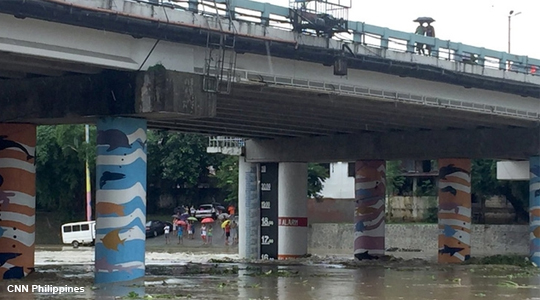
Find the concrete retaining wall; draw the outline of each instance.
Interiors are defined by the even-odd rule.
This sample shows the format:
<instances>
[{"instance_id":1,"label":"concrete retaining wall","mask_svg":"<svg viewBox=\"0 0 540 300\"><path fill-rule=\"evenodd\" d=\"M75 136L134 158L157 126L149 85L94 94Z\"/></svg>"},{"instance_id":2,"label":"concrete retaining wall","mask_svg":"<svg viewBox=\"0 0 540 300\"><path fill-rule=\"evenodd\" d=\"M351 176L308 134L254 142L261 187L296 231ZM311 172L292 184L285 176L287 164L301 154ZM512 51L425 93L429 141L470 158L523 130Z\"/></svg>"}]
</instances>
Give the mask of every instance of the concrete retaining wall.
<instances>
[{"instance_id":1,"label":"concrete retaining wall","mask_svg":"<svg viewBox=\"0 0 540 300\"><path fill-rule=\"evenodd\" d=\"M478 256L514 253L526 256L529 252L529 225L472 225L471 242L471 252L472 256ZM420 250L423 252L436 254L438 250L438 228L437 224L386 224L386 248L413 249ZM311 224L309 229L308 246L311 249L329 253L333 252L340 253L353 253L354 229L354 224L325 224L322 223L318 224Z\"/></svg>"}]
</instances>

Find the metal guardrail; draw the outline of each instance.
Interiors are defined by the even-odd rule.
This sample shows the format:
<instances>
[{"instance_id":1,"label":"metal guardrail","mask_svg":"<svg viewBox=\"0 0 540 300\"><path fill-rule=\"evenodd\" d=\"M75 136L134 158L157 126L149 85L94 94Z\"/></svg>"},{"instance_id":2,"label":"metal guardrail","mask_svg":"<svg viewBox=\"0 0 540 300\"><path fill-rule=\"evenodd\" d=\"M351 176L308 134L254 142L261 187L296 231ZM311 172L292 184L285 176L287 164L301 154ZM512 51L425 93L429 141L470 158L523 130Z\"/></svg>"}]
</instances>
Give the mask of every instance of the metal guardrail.
<instances>
[{"instance_id":1,"label":"metal guardrail","mask_svg":"<svg viewBox=\"0 0 540 300\"><path fill-rule=\"evenodd\" d=\"M431 97L417 94L405 93L401 93L396 91L376 89L364 86L350 85L317 81L306 79L287 77L256 73L244 70L236 70L237 81L263 82L266 84L272 84L282 86L287 86L312 90L322 91L339 95L346 95L368 97L374 99L380 99L390 101L398 101L408 103L428 106L449 108L474 112L480 112L497 115L502 115L532 120L540 120L540 114L536 112L518 110L502 106L482 104L452 99L448 99L436 97Z\"/></svg>"},{"instance_id":2,"label":"metal guardrail","mask_svg":"<svg viewBox=\"0 0 540 300\"><path fill-rule=\"evenodd\" d=\"M234 82L256 82L263 83L267 85L286 86L314 91L321 91L338 95L358 96L390 101L400 101L406 103L437 107L449 108L475 112L480 112L497 115L501 115L531 120L540 120L540 113L536 112L519 110L502 106L482 104L458 100L441 98L409 93L405 93L389 90L374 89L367 86L351 85L319 81L294 77L286 77L254 72L249 70L235 69L235 75ZM194 72L198 74L204 74L204 69L195 67Z\"/></svg>"},{"instance_id":3,"label":"metal guardrail","mask_svg":"<svg viewBox=\"0 0 540 300\"><path fill-rule=\"evenodd\" d=\"M380 41L376 44L371 44L382 49L394 49L389 46L394 45L404 52L415 53L416 42L431 46L433 57L446 60L461 61L485 67L521 73L526 73L538 75L537 71L540 67L540 59L536 59L525 56L517 55L464 44L457 42L419 35L372 25L356 21L348 21L350 32L347 36L340 35L343 40L357 43L366 44L366 38ZM290 13L290 8L267 3L257 2L249 0L134 0L139 2L186 10L206 15L221 15L236 20L241 20L273 27L293 29L289 19Z\"/></svg>"}]
</instances>

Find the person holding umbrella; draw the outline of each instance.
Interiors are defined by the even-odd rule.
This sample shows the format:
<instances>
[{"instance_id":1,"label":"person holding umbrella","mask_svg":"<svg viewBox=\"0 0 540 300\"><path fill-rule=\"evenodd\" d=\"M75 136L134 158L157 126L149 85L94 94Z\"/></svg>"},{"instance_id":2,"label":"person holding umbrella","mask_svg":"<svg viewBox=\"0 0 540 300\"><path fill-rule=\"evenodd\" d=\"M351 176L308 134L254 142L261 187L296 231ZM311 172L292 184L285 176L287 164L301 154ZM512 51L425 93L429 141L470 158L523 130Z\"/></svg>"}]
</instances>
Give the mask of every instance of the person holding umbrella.
<instances>
[{"instance_id":1,"label":"person holding umbrella","mask_svg":"<svg viewBox=\"0 0 540 300\"><path fill-rule=\"evenodd\" d=\"M179 246L181 243L183 246L183 226L179 224L178 223L177 230L178 242ZM178 221L181 222L183 221Z\"/></svg>"},{"instance_id":2,"label":"person holding umbrella","mask_svg":"<svg viewBox=\"0 0 540 300\"><path fill-rule=\"evenodd\" d=\"M425 28L423 25L423 23L420 23L416 29L415 34L417 34L423 36L425 35ZM416 43L416 52L417 50L418 54L422 54L425 55L424 44L422 43Z\"/></svg>"},{"instance_id":3,"label":"person holding umbrella","mask_svg":"<svg viewBox=\"0 0 540 300\"><path fill-rule=\"evenodd\" d=\"M435 37L435 32L434 28L429 21L427 24L426 30L425 32L426 36L431 37ZM431 56L431 54L432 46L428 44L427 43L426 48L428 52L428 55Z\"/></svg>"},{"instance_id":4,"label":"person holding umbrella","mask_svg":"<svg viewBox=\"0 0 540 300\"><path fill-rule=\"evenodd\" d=\"M188 239L194 239L194 226L195 226L194 222L197 221L197 218L193 217L189 217L187 220L188 225L187 229L188 231Z\"/></svg>"},{"instance_id":5,"label":"person holding umbrella","mask_svg":"<svg viewBox=\"0 0 540 300\"><path fill-rule=\"evenodd\" d=\"M206 245L207 243L207 225L205 224L209 224L214 222L214 219L212 218L204 218L201 222L202 226L201 227L201 237L203 241L203 244Z\"/></svg>"},{"instance_id":6,"label":"person holding umbrella","mask_svg":"<svg viewBox=\"0 0 540 300\"><path fill-rule=\"evenodd\" d=\"M429 17L420 17L412 21L420 23L416 29L415 34L420 34L418 35L426 36L435 37L435 32L433 26L431 26L431 23L435 21L433 18ZM431 53L431 45L426 45L422 43L417 43L416 48L418 54L424 54L425 56L424 45L425 45L428 51L428 55L432 54ZM424 24L428 24L425 27Z\"/></svg>"}]
</instances>

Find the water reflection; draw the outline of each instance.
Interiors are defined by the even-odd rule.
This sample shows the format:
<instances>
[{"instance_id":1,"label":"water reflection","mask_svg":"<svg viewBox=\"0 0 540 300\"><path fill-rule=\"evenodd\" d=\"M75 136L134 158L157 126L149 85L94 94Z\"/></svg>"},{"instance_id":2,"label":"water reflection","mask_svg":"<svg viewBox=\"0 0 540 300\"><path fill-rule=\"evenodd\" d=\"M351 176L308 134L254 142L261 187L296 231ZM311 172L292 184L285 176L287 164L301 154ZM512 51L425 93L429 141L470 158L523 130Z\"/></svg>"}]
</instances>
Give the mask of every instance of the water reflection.
<instances>
[{"instance_id":1,"label":"water reflection","mask_svg":"<svg viewBox=\"0 0 540 300\"><path fill-rule=\"evenodd\" d=\"M118 284L94 286L93 277L93 269L91 265L52 266L40 267L35 275L22 280L0 281L0 299L27 299L31 300L52 299L143 299L144 296L156 298L225 299L268 299L287 300L340 299L429 300L433 299L444 300L484 298L492 300L513 299L540 300L540 277L536 269L525 269L507 266L503 267L489 266L420 264L404 262L394 265L360 265L320 264L304 261L302 265L251 264L245 263L214 264L210 263L189 263L147 266L147 273L144 281ZM56 286L85 286L85 293L63 295L59 297L44 293L30 293L14 294L6 293L7 284L48 284Z\"/></svg>"},{"instance_id":2,"label":"water reflection","mask_svg":"<svg viewBox=\"0 0 540 300\"><path fill-rule=\"evenodd\" d=\"M104 299L102 300L110 299L112 300L126 298L145 299L145 284L144 279L137 279L132 281L119 283L114 283L100 284L93 286L94 299Z\"/></svg>"}]
</instances>

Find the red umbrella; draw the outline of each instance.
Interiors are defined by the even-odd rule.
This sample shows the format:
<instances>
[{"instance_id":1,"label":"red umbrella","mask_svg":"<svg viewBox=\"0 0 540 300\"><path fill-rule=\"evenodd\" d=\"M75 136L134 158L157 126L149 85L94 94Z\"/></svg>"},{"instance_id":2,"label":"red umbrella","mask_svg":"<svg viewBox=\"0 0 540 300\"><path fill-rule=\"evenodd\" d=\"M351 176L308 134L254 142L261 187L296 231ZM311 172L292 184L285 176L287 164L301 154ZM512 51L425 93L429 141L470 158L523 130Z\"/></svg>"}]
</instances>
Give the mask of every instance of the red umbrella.
<instances>
[{"instance_id":1,"label":"red umbrella","mask_svg":"<svg viewBox=\"0 0 540 300\"><path fill-rule=\"evenodd\" d=\"M187 225L185 221L181 220L178 220L176 223L176 225L185 226Z\"/></svg>"},{"instance_id":2,"label":"red umbrella","mask_svg":"<svg viewBox=\"0 0 540 300\"><path fill-rule=\"evenodd\" d=\"M209 223L213 223L214 221L214 219L212 218L205 218L200 222L203 224Z\"/></svg>"}]
</instances>

